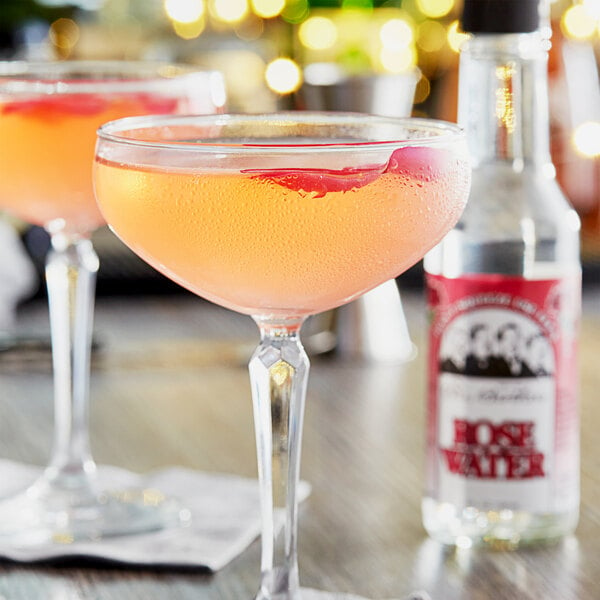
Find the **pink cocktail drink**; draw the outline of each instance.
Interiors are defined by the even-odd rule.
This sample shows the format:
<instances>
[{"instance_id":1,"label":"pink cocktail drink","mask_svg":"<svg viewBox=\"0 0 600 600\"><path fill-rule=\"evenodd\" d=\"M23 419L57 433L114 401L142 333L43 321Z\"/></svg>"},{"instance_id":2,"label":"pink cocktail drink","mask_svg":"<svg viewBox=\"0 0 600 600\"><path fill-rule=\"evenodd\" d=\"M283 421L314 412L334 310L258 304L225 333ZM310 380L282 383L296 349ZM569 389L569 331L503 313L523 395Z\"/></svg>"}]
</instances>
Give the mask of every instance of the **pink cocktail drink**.
<instances>
[{"instance_id":1,"label":"pink cocktail drink","mask_svg":"<svg viewBox=\"0 0 600 600\"><path fill-rule=\"evenodd\" d=\"M96 130L105 122L123 117L156 113L170 114L180 112L179 108L186 104L175 98L163 98L149 94L107 94L90 93L52 96L3 101L0 94L0 186L0 206L12 214L31 224L45 226L57 219L63 220L71 230L88 232L95 229L104 222L93 196L90 166L93 160Z\"/></svg>"},{"instance_id":2,"label":"pink cocktail drink","mask_svg":"<svg viewBox=\"0 0 600 600\"><path fill-rule=\"evenodd\" d=\"M97 129L104 123L123 117L156 114L213 113L223 110L222 100L215 98L210 89L210 73L179 72L172 66L161 69L157 65L149 73L143 74L148 65L131 63L82 63L77 68L83 73L92 66L95 70L88 73L84 79L76 77L77 72L53 76L51 62L46 68L47 75L35 81L27 70L0 79L0 207L29 223L79 233L91 232L104 222L93 196L91 171ZM117 67L123 71L119 78L114 75ZM104 64L104 72L97 67ZM184 81L187 77L189 82L186 88ZM36 67L45 72L43 65Z\"/></svg>"},{"instance_id":3,"label":"pink cocktail drink","mask_svg":"<svg viewBox=\"0 0 600 600\"><path fill-rule=\"evenodd\" d=\"M96 163L96 189L104 214L114 231L132 248L157 269L199 295L245 314L314 314L343 304L377 285L392 278L416 262L456 221L463 209L468 166L463 158L456 158L447 149L404 147L391 152L386 163L337 169L248 169L206 170L186 167L150 168L101 160Z\"/></svg>"},{"instance_id":4,"label":"pink cocktail drink","mask_svg":"<svg viewBox=\"0 0 600 600\"><path fill-rule=\"evenodd\" d=\"M94 174L96 196L106 220L127 245L162 272L199 295L255 318L262 339L250 362L263 518L260 600L301 600L296 547L298 506L297 499L303 412L309 364L298 334L305 316L344 304L410 267L457 222L469 192L470 170L464 138L455 126L425 121L327 113L283 113L272 115L126 119L107 124L100 130ZM275 511L285 513L284 528L275 527Z\"/></svg>"}]
</instances>

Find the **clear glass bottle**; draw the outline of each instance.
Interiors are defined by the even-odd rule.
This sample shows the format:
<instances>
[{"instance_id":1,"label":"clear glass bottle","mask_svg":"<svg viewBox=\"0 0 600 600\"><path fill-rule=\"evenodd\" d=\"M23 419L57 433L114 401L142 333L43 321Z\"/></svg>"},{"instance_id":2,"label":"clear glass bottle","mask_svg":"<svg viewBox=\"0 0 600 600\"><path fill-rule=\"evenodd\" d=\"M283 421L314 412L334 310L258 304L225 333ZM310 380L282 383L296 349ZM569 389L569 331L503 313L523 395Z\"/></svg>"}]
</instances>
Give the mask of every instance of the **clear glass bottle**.
<instances>
[{"instance_id":1,"label":"clear glass bottle","mask_svg":"<svg viewBox=\"0 0 600 600\"><path fill-rule=\"evenodd\" d=\"M465 0L462 28L474 34L461 48L458 121L466 128L473 165L472 191L465 213L453 231L425 258L430 317L426 491L422 506L424 525L430 536L444 543L466 547L483 543L506 547L560 538L575 528L579 517L579 428L576 357L581 285L578 218L555 181L555 170L550 158L547 82L547 39L540 33L536 1L496 2L502 18L483 12L495 3Z\"/></svg>"}]
</instances>

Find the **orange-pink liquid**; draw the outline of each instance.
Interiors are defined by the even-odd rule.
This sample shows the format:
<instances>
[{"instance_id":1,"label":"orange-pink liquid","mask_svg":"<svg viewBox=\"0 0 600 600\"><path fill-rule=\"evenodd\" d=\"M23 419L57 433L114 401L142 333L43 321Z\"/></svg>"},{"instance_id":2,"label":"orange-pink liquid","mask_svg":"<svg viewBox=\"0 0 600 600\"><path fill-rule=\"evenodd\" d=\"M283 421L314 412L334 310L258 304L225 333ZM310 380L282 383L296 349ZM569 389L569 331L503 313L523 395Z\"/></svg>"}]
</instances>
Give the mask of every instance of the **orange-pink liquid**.
<instances>
[{"instance_id":1,"label":"orange-pink liquid","mask_svg":"<svg viewBox=\"0 0 600 600\"><path fill-rule=\"evenodd\" d=\"M359 180L356 188L326 174L324 184L320 179L316 191L306 191L315 175L300 172L284 176L260 173L149 170L98 161L95 167L96 194L104 216L123 241L158 270L199 295L245 314L312 314L340 305L400 273L413 264L455 224L463 208L468 190L468 164L445 153L448 160L429 177L402 172L387 172Z\"/></svg>"},{"instance_id":2,"label":"orange-pink liquid","mask_svg":"<svg viewBox=\"0 0 600 600\"><path fill-rule=\"evenodd\" d=\"M84 94L58 95L0 102L0 208L30 223L45 226L54 222L56 227L78 232L89 232L104 222L94 198L91 177L97 127L105 122L127 116L177 111L179 103L176 99L156 97L146 94L126 94L120 95Z\"/></svg>"}]
</instances>

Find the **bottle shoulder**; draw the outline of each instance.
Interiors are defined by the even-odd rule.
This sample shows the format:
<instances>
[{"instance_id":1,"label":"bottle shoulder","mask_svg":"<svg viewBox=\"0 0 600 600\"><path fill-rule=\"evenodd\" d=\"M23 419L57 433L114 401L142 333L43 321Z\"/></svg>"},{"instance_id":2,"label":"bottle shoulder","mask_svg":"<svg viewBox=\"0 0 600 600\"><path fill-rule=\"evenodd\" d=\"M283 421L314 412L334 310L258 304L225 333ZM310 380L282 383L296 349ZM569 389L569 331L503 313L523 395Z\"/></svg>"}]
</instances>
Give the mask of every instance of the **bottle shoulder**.
<instances>
[{"instance_id":1,"label":"bottle shoulder","mask_svg":"<svg viewBox=\"0 0 600 600\"><path fill-rule=\"evenodd\" d=\"M466 233L487 238L523 237L528 227L535 231L536 237L548 237L570 234L578 238L580 225L579 219L555 179L542 169L526 168L517 173L510 165L491 164L473 169L470 195L467 205L457 227Z\"/></svg>"},{"instance_id":2,"label":"bottle shoulder","mask_svg":"<svg viewBox=\"0 0 600 600\"><path fill-rule=\"evenodd\" d=\"M462 217L457 224L425 258L425 267L428 272L453 277L466 273L492 273L537 278L556 277L577 272L580 268L579 239L580 221L553 177L533 169L517 173L509 167L495 166L487 169L478 168L474 170L470 197Z\"/></svg>"}]
</instances>

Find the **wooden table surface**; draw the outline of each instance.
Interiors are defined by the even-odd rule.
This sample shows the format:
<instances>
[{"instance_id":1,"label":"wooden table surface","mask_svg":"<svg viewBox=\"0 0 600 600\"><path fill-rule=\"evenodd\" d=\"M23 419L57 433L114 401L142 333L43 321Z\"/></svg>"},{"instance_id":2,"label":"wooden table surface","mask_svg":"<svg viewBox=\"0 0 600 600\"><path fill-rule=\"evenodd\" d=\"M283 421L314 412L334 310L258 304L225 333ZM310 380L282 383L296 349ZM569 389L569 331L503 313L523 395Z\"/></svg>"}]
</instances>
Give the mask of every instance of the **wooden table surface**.
<instances>
[{"instance_id":1,"label":"wooden table surface","mask_svg":"<svg viewBox=\"0 0 600 600\"><path fill-rule=\"evenodd\" d=\"M313 357L309 384L303 450L302 476L313 484L312 495L301 508L299 542L301 583L307 587L359 594L371 598L404 598L411 590L424 589L436 600L591 600L600 598L600 402L600 288L586 291L581 347L582 401L582 498L580 523L575 535L555 545L511 552L447 549L427 538L420 522L424 436L424 311L420 294L402 293L412 335L421 351L415 360L402 366L356 364L336 358ZM247 360L258 338L251 320L184 295L148 298L102 298L97 301L95 336L98 346L93 359L91 425L93 454L98 463L116 465L140 472L173 465L255 477L256 463ZM46 566L0 562L0 600L187 600L212 599L251 600L258 586L260 546L258 541L214 576L192 570L157 570L84 565ZM49 357L44 352L27 360L0 356L0 457L41 465L47 461L52 435L51 375ZM47 332L47 313L42 300L22 308L19 323L21 331Z\"/></svg>"}]
</instances>

